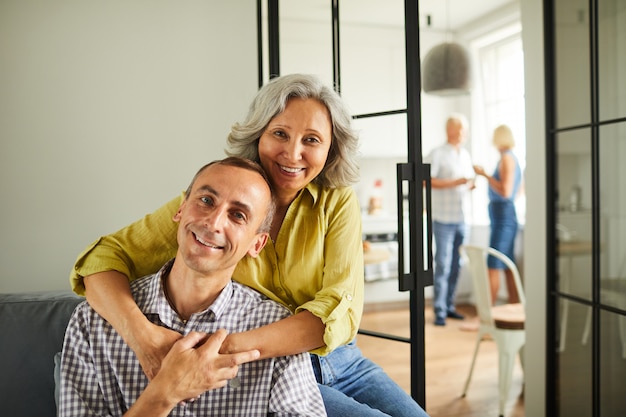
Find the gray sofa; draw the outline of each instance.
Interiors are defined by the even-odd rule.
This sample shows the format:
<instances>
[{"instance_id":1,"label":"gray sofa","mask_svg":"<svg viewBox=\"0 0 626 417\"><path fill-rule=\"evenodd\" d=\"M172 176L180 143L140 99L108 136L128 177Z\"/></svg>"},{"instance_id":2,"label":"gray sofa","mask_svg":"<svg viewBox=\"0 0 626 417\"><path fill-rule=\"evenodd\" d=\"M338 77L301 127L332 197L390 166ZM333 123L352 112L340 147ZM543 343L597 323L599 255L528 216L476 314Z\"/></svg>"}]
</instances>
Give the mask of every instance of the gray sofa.
<instances>
[{"instance_id":1,"label":"gray sofa","mask_svg":"<svg viewBox=\"0 0 626 417\"><path fill-rule=\"evenodd\" d=\"M61 351L65 328L76 305L84 299L69 292L47 292L0 294L0 416L31 417L56 417L54 370L54 354Z\"/></svg>"}]
</instances>

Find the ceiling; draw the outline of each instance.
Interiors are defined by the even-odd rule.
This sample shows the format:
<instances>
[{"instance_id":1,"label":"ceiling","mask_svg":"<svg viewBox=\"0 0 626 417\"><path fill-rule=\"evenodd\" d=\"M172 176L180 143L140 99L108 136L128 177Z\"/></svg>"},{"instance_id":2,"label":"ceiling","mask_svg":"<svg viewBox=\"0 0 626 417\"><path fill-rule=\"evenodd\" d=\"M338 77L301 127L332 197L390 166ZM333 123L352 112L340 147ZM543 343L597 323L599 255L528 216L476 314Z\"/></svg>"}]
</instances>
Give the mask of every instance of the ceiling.
<instances>
[{"instance_id":1,"label":"ceiling","mask_svg":"<svg viewBox=\"0 0 626 417\"><path fill-rule=\"evenodd\" d=\"M420 27L425 29L428 25L426 16L430 16L431 28L437 30L455 30L475 20L508 4L520 0L419 0ZM384 25L403 25L404 19L404 1L400 0L339 0L340 21ZM280 14L283 18L314 20L327 20L329 16L330 0L283 0L279 2Z\"/></svg>"},{"instance_id":2,"label":"ceiling","mask_svg":"<svg viewBox=\"0 0 626 417\"><path fill-rule=\"evenodd\" d=\"M442 30L448 29L455 30L463 26L512 2L512 0L419 0L418 6L421 19L420 26L425 27L425 16L431 15L431 27Z\"/></svg>"}]
</instances>

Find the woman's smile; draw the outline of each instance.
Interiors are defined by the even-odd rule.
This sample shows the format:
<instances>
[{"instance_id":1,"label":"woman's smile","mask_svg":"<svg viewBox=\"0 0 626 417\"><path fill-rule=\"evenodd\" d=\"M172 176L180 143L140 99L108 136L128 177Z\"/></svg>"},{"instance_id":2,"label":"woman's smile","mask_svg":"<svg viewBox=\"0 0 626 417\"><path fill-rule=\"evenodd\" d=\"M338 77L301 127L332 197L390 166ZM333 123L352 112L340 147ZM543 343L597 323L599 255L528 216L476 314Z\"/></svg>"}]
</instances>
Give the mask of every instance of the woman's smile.
<instances>
[{"instance_id":1,"label":"woman's smile","mask_svg":"<svg viewBox=\"0 0 626 417\"><path fill-rule=\"evenodd\" d=\"M316 99L291 98L287 103L285 110L277 115L271 120L260 138L258 147L260 162L271 178L276 193L279 199L289 202L305 187L319 175L326 163L332 141L332 129L330 116L326 107Z\"/></svg>"}]
</instances>

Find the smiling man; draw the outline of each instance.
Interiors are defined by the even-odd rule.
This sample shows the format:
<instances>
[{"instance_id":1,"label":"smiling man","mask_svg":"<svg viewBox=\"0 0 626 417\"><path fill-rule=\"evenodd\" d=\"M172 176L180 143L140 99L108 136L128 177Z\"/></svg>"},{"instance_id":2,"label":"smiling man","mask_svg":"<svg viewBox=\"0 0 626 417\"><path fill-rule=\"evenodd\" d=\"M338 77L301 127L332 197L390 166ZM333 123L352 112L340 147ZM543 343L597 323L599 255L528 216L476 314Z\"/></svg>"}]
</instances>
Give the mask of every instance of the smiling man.
<instances>
[{"instance_id":1,"label":"smiling man","mask_svg":"<svg viewBox=\"0 0 626 417\"><path fill-rule=\"evenodd\" d=\"M69 323L64 344L61 371L60 416L163 416L170 415L203 416L223 415L244 416L325 416L324 406L307 354L258 360L259 351L220 354L219 350L227 333L242 332L280 320L290 314L286 308L251 289L230 280L237 262L245 256L257 256L267 241L275 205L265 173L256 163L241 158L229 158L210 163L199 170L186 192L186 197L173 219L178 225L176 258L170 261L156 274L134 281L131 286L133 296L143 314L152 322L178 332L182 336L167 355L153 381L148 381L134 353L117 332L85 302L78 306Z\"/></svg>"}]
</instances>

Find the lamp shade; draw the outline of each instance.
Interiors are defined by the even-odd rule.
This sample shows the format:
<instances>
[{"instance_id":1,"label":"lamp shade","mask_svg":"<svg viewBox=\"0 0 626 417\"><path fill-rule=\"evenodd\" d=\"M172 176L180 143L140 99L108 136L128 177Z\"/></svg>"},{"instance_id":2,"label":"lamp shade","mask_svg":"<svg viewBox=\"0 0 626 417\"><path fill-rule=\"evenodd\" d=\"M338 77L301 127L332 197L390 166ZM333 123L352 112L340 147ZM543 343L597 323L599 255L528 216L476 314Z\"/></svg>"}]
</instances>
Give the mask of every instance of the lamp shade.
<instances>
[{"instance_id":1,"label":"lamp shade","mask_svg":"<svg viewBox=\"0 0 626 417\"><path fill-rule=\"evenodd\" d=\"M422 74L422 87L425 93L443 96L447 96L468 94L470 90L470 66L469 55L463 46L456 43L449 43L445 42L434 47L426 54L423 61L421 70Z\"/></svg>"}]
</instances>

